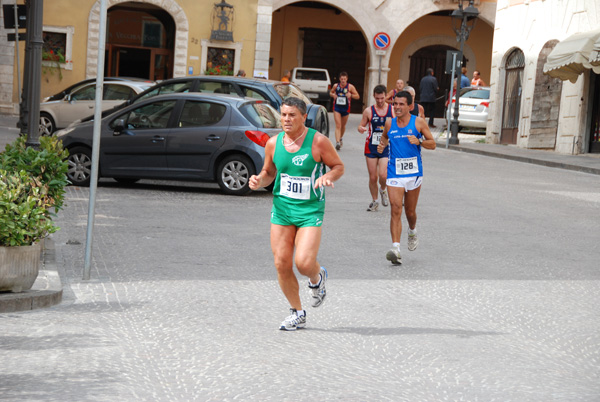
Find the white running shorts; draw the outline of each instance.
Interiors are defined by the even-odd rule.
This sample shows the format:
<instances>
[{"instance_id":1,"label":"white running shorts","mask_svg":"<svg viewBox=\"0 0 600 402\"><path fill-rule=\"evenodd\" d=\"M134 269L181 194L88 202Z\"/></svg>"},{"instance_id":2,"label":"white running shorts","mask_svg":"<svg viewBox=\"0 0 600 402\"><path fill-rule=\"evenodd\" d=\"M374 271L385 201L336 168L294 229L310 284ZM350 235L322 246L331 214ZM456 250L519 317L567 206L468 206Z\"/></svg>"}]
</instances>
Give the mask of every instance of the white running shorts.
<instances>
[{"instance_id":1,"label":"white running shorts","mask_svg":"<svg viewBox=\"0 0 600 402\"><path fill-rule=\"evenodd\" d=\"M423 176L415 176L411 177L389 178L386 181L386 185L392 187L400 187L404 188L406 192L416 189L421 186L423 180Z\"/></svg>"}]
</instances>

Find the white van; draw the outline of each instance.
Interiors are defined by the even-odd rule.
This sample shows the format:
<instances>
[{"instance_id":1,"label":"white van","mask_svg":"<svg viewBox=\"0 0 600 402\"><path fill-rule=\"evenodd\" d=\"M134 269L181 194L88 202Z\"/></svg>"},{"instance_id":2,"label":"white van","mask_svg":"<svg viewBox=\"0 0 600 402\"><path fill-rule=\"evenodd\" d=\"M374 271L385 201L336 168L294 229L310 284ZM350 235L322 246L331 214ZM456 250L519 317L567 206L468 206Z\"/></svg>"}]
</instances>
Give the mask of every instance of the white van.
<instances>
[{"instance_id":1,"label":"white van","mask_svg":"<svg viewBox=\"0 0 600 402\"><path fill-rule=\"evenodd\" d=\"M291 82L295 83L313 102L327 105L330 99L329 92L331 88L331 81L327 70L320 68L297 67L292 70Z\"/></svg>"}]
</instances>

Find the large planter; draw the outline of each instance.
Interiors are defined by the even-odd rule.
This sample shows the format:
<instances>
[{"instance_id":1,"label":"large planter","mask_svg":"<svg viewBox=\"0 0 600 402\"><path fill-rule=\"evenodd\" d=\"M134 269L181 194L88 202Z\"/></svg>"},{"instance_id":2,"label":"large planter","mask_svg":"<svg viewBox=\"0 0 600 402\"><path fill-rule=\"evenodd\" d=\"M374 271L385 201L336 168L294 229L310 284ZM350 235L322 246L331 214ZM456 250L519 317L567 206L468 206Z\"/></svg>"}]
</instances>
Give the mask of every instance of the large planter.
<instances>
[{"instance_id":1,"label":"large planter","mask_svg":"<svg viewBox=\"0 0 600 402\"><path fill-rule=\"evenodd\" d=\"M31 289L38 275L40 266L40 259L42 247L42 242L37 243L29 246L7 247L0 247L0 291L20 292Z\"/></svg>"}]
</instances>

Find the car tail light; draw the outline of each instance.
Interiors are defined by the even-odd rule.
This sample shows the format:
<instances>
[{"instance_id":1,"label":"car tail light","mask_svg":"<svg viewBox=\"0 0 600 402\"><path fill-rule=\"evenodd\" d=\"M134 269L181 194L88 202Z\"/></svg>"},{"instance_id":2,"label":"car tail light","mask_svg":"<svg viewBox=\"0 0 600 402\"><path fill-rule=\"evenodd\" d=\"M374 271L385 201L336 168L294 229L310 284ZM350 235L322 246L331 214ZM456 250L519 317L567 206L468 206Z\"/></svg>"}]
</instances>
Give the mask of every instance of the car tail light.
<instances>
[{"instance_id":1,"label":"car tail light","mask_svg":"<svg viewBox=\"0 0 600 402\"><path fill-rule=\"evenodd\" d=\"M480 105L485 107L489 107L489 102L481 102Z\"/></svg>"},{"instance_id":2,"label":"car tail light","mask_svg":"<svg viewBox=\"0 0 600 402\"><path fill-rule=\"evenodd\" d=\"M263 132L255 130L247 130L246 132L245 130L245 135L252 141L258 145L262 147L265 147L267 143L270 138L269 135Z\"/></svg>"},{"instance_id":3,"label":"car tail light","mask_svg":"<svg viewBox=\"0 0 600 402\"><path fill-rule=\"evenodd\" d=\"M331 91L332 86L330 83L328 86L328 91Z\"/></svg>"}]
</instances>

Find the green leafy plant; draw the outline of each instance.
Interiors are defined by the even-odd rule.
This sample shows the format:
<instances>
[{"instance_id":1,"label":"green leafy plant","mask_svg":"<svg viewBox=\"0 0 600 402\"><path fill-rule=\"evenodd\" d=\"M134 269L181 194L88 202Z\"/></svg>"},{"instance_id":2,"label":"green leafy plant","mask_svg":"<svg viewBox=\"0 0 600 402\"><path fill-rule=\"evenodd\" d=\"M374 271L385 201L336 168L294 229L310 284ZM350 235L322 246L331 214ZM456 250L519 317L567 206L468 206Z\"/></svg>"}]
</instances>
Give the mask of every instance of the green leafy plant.
<instances>
[{"instance_id":1,"label":"green leafy plant","mask_svg":"<svg viewBox=\"0 0 600 402\"><path fill-rule=\"evenodd\" d=\"M56 71L61 81L63 77L61 68L61 64L71 63L66 59L63 53L58 49L55 50L50 48L45 42L42 49L42 62L48 62L51 64L44 63L42 67L42 71L44 75L53 75Z\"/></svg>"},{"instance_id":2,"label":"green leafy plant","mask_svg":"<svg viewBox=\"0 0 600 402\"><path fill-rule=\"evenodd\" d=\"M64 201L65 187L68 183L66 174L68 167L66 160L68 153L62 146L61 142L54 137L41 137L39 150L25 146L25 137L20 137L11 144L7 145L5 151L0 154L0 246L16 246L29 245L58 230L51 219L62 207Z\"/></svg>"}]
</instances>

